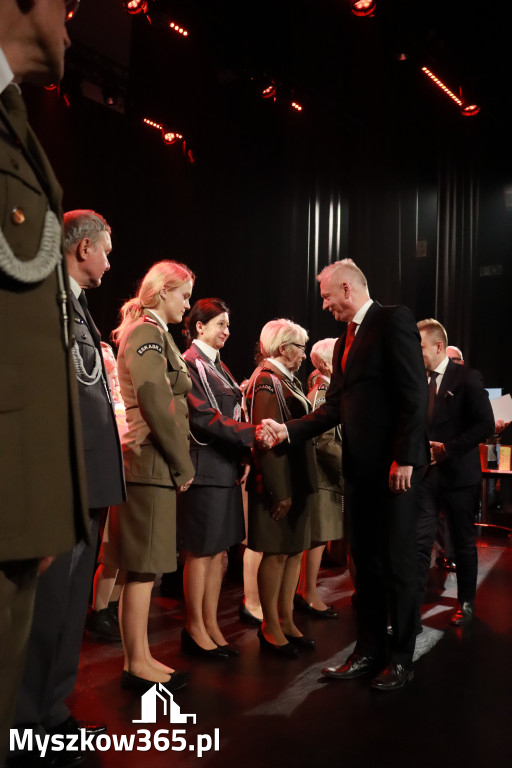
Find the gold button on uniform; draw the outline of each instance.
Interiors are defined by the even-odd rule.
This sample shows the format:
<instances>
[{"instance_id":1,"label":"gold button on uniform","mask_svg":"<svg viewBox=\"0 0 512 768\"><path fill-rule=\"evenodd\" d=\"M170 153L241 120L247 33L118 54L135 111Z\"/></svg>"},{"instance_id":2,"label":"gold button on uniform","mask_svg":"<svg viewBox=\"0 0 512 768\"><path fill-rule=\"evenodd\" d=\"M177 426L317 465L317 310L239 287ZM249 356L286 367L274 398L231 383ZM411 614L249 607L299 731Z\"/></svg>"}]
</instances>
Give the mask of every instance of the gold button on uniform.
<instances>
[{"instance_id":1,"label":"gold button on uniform","mask_svg":"<svg viewBox=\"0 0 512 768\"><path fill-rule=\"evenodd\" d=\"M25 222L25 215L23 209L20 207L15 207L11 212L10 217L13 224L19 225Z\"/></svg>"}]
</instances>

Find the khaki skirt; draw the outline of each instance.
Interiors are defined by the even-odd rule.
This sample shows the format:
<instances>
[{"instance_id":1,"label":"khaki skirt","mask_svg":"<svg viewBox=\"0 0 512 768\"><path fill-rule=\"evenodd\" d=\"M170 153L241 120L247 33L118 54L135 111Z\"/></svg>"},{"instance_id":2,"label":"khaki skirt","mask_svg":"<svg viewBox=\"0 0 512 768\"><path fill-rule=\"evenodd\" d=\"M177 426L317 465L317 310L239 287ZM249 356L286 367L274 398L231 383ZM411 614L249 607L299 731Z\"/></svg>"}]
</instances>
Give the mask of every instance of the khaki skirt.
<instances>
[{"instance_id":1,"label":"khaki skirt","mask_svg":"<svg viewBox=\"0 0 512 768\"><path fill-rule=\"evenodd\" d=\"M127 500L123 504L109 508L102 544L98 559L100 563L128 571L139 573L168 573L177 569L176 548L176 491L170 487L127 483Z\"/></svg>"}]
</instances>

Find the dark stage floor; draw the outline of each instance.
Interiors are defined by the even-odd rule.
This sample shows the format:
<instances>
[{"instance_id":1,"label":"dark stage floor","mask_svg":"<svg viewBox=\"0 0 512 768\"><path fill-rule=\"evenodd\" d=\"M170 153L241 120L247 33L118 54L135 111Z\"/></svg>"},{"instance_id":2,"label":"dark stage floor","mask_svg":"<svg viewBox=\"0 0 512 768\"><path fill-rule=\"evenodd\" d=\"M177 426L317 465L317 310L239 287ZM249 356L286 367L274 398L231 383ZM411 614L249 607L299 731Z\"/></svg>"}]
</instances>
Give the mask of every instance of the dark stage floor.
<instances>
[{"instance_id":1,"label":"dark stage floor","mask_svg":"<svg viewBox=\"0 0 512 768\"><path fill-rule=\"evenodd\" d=\"M477 618L465 631L447 626L455 604L455 577L433 568L431 601L423 607L424 630L417 643L416 678L403 690L388 694L371 691L366 679L347 682L327 680L319 673L323 665L338 665L353 647L355 629L348 572L338 568L323 568L320 579L324 596L340 610L339 620L323 621L301 617L298 622L304 633L317 638L317 650L302 654L298 660L281 660L261 654L255 630L238 623L238 612L242 591L240 585L227 581L221 594L221 624L229 640L240 647L240 658L224 662L198 662L181 657L179 635L184 622L183 603L160 596L155 587L150 623L151 642L156 658L179 668L192 670L189 686L174 696L183 713L196 715L196 723L172 723L161 707L155 723L132 722L141 719L141 699L119 688L122 660L121 645L106 646L85 639L77 686L71 703L75 716L107 722L110 736L131 735L144 728L152 737L160 728L175 732L175 749L139 751L107 751L88 754L87 768L129 766L148 768L197 766L219 767L304 766L404 768L479 766L509 768L512 763L510 735L512 728L512 544L504 533L486 531L479 542L479 585L477 599ZM433 599L436 586L440 591L437 601ZM198 745L206 749L199 759Z\"/></svg>"}]
</instances>

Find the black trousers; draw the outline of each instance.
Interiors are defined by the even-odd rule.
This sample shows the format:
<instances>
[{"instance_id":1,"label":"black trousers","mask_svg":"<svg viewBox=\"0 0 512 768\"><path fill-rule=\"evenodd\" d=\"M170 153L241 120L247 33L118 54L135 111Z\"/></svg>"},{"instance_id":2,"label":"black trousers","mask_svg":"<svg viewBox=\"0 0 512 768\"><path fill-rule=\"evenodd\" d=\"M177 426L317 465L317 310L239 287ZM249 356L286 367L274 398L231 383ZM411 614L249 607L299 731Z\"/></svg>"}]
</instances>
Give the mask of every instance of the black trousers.
<instances>
[{"instance_id":1,"label":"black trousers","mask_svg":"<svg viewBox=\"0 0 512 768\"><path fill-rule=\"evenodd\" d=\"M82 541L69 552L59 556L40 578L37 588L32 627L21 686L18 693L15 720L16 725L41 725L48 730L66 720L70 712L64 700L72 693L77 676L80 652L95 561L100 510L90 510L91 546L87 545Z\"/></svg>"},{"instance_id":2,"label":"black trousers","mask_svg":"<svg viewBox=\"0 0 512 768\"><path fill-rule=\"evenodd\" d=\"M356 591L358 599L358 634L355 652L377 658L385 664L388 660L406 665L412 661L415 645L418 589L417 583L416 530L416 491L420 478L420 470L414 470L411 490L401 494L392 494L387 487L387 475L379 478L368 477L357 483L345 479L344 491L351 549L356 569ZM388 619L394 629L392 639L387 636Z\"/></svg>"},{"instance_id":3,"label":"black trousers","mask_svg":"<svg viewBox=\"0 0 512 768\"><path fill-rule=\"evenodd\" d=\"M34 602L36 591L38 560L32 559L23 561L11 561L0 564L0 765L3 765L3 759L8 747L9 728L12 724L16 694L22 673L32 621Z\"/></svg>"},{"instance_id":4,"label":"black trousers","mask_svg":"<svg viewBox=\"0 0 512 768\"><path fill-rule=\"evenodd\" d=\"M432 547L435 539L439 510L443 508L449 528L457 569L457 578L458 598L460 602L473 601L476 593L478 562L474 523L479 493L479 483L460 488L449 488L443 485L439 470L434 466L429 468L419 488L418 501L417 547L419 574L419 598L421 606L428 580Z\"/></svg>"}]
</instances>

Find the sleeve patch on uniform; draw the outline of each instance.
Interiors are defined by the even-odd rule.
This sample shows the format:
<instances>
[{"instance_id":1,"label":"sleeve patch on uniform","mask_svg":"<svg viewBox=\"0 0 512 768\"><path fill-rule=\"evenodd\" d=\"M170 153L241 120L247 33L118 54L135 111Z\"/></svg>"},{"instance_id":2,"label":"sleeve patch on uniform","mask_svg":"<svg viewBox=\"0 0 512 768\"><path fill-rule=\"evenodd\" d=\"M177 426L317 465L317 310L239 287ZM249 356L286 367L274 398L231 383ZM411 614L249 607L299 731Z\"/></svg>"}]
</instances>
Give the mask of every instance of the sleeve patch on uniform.
<instances>
[{"instance_id":1,"label":"sleeve patch on uniform","mask_svg":"<svg viewBox=\"0 0 512 768\"><path fill-rule=\"evenodd\" d=\"M157 351L161 355L163 350L162 346L157 343L146 343L137 349L137 354L141 356L148 351L152 350Z\"/></svg>"},{"instance_id":2,"label":"sleeve patch on uniform","mask_svg":"<svg viewBox=\"0 0 512 768\"><path fill-rule=\"evenodd\" d=\"M267 383L259 383L261 384L257 384L254 391L256 393L261 390L265 390L273 394L274 394L274 389L272 385Z\"/></svg>"}]
</instances>

